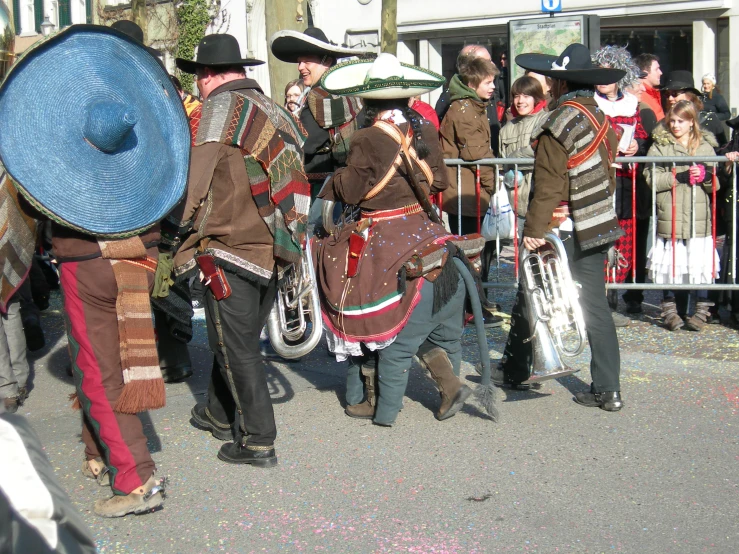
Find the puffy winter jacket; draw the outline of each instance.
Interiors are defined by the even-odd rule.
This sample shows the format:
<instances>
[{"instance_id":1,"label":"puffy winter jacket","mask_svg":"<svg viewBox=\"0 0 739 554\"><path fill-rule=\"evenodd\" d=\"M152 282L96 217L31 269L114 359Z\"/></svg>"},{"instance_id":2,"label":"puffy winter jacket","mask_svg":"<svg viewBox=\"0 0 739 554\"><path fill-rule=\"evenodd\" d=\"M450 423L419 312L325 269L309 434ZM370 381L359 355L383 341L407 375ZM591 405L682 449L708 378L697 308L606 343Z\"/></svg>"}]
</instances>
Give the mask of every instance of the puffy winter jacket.
<instances>
[{"instance_id":1,"label":"puffy winter jacket","mask_svg":"<svg viewBox=\"0 0 739 554\"><path fill-rule=\"evenodd\" d=\"M688 239L692 236L705 237L711 235L711 200L713 164L703 164L707 170L702 185L690 186L689 181L689 169L692 163L687 161L676 165L676 239ZM657 232L659 236L668 239L672 237L672 192L673 180L671 163L658 164L654 165L647 163L644 172L647 183L656 189L657 217ZM679 143L666 127L661 122L653 133L654 143L648 152L648 156L689 156L687 149ZM706 131L702 131L702 140L694 156L715 156L716 141L714 136ZM695 233L691 236L692 214L691 208L693 190L695 190Z\"/></svg>"}]
</instances>

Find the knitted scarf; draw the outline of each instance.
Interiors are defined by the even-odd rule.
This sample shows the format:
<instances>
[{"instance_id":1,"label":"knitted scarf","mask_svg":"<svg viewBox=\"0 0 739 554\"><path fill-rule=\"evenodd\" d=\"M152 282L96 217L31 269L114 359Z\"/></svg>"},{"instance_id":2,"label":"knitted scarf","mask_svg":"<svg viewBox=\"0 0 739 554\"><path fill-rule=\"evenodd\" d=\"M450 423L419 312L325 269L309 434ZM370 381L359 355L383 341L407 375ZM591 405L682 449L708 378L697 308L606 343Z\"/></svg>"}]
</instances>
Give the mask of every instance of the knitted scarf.
<instances>
[{"instance_id":1,"label":"knitted scarf","mask_svg":"<svg viewBox=\"0 0 739 554\"><path fill-rule=\"evenodd\" d=\"M601 153L606 147L600 146L590 158L568 171L570 185L569 198L569 205L578 241L581 249L586 250L614 242L624 234L617 219L610 190L609 164L603 158ZM592 97L592 93L574 92L560 98L559 105L542 126L543 132L549 132L566 149L569 159L586 149L594 140L598 131L581 111L573 107L560 105L568 100L577 102L577 97L581 96Z\"/></svg>"},{"instance_id":2,"label":"knitted scarf","mask_svg":"<svg viewBox=\"0 0 739 554\"><path fill-rule=\"evenodd\" d=\"M0 265L2 269L0 276L0 312L6 313L9 300L21 285L28 273L32 264L36 240L36 221L24 213L19 204L19 194L12 181L0 163Z\"/></svg>"},{"instance_id":3,"label":"knitted scarf","mask_svg":"<svg viewBox=\"0 0 739 554\"><path fill-rule=\"evenodd\" d=\"M288 263L300 262L310 203L310 186L303 171L302 148L305 138L289 113L255 90L237 92L227 91L208 98L201 107L193 112L190 121L194 147L210 142L215 142L237 147L243 152L252 194L261 216L267 225L274 239L274 257Z\"/></svg>"},{"instance_id":4,"label":"knitted scarf","mask_svg":"<svg viewBox=\"0 0 739 554\"><path fill-rule=\"evenodd\" d=\"M116 304L120 344L120 354L124 385L123 390L113 409L120 413L135 413L163 407L165 403L165 388L160 368L152 319L147 271L156 272L157 259L147 257L146 248L138 236L123 240L98 241L104 259L110 260L118 289Z\"/></svg>"}]
</instances>

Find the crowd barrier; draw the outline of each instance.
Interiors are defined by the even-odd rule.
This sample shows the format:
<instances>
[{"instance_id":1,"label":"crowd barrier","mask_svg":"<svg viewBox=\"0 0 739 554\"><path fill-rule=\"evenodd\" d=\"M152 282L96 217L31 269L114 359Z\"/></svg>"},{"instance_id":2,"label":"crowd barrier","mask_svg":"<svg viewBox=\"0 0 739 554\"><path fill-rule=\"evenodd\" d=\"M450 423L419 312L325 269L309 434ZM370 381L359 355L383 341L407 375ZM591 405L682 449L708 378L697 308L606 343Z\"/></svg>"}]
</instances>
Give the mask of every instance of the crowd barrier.
<instances>
[{"instance_id":1,"label":"crowd barrier","mask_svg":"<svg viewBox=\"0 0 739 554\"><path fill-rule=\"evenodd\" d=\"M732 163L733 167L729 178L731 189L730 197L733 201L726 206L731 210L730 222L727 228L725 241L729 241L728 256L723 256L722 263L728 266L726 281L720 284L718 271L714 267L712 283L706 284L670 283L635 283L635 267L630 268L630 282L618 283L608 282L605 288L620 290L739 290L736 280L737 226L737 163ZM711 213L712 242L715 250L717 241L717 195L719 184L720 165L729 162L725 156L674 157L634 156L634 157L617 157L614 163L635 164L632 182L632 206L636 206L636 188L635 183L637 176L643 172L646 164L652 164L651 176L655 174L654 167L659 164L671 164L673 179L673 192L675 187L675 166L694 162L706 165L706 172L712 176ZM487 158L471 162L458 159L445 159L446 166L456 167L457 205L457 214L461 214L462 195L461 173L463 165L475 167L476 198L479 206L480 188L480 167L487 166L494 166L496 187L504 187L500 175L513 168L515 176L520 167L530 169L534 163L534 158ZM518 240L511 241L514 249L514 281L501 282L500 259L501 240L496 240L496 253L495 280L482 284L486 288L501 289L516 288L518 284ZM657 193L653 183L648 183L651 188L651 220L650 229L652 246L657 240ZM518 204L518 181L514 178L514 188L508 190L514 212ZM695 232L695 210L696 194L691 197L691 237ZM636 210L632 210L634 217L631 240L632 245L636 245ZM458 229L461 228L461 215L458 215ZM672 239L675 240L675 228L673 224ZM479 218L484 217L484 210ZM447 217L455 217L449 213Z\"/></svg>"}]
</instances>

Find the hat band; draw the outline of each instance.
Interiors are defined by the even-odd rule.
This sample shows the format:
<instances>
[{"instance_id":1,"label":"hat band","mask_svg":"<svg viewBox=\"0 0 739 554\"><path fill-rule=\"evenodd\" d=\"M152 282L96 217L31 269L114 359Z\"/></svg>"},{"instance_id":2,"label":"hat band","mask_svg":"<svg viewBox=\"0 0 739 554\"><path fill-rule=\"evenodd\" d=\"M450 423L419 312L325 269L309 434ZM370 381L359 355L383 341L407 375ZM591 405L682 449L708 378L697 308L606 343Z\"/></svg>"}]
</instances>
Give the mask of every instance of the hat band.
<instances>
[{"instance_id":1,"label":"hat band","mask_svg":"<svg viewBox=\"0 0 739 554\"><path fill-rule=\"evenodd\" d=\"M368 74L364 81L364 85L375 83L395 82L404 80L404 77L400 76L392 76L385 78L370 78Z\"/></svg>"}]
</instances>

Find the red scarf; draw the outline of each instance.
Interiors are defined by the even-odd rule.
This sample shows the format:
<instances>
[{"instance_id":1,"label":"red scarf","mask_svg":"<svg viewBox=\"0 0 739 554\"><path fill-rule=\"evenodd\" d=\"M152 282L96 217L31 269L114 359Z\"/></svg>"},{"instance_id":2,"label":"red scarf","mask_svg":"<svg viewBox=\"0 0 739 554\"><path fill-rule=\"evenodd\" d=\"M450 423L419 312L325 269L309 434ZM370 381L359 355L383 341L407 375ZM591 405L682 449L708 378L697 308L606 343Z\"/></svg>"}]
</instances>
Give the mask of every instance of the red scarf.
<instances>
[{"instance_id":1,"label":"red scarf","mask_svg":"<svg viewBox=\"0 0 739 554\"><path fill-rule=\"evenodd\" d=\"M526 116L532 115L537 113L546 107L546 100L542 100L535 104L534 109ZM516 108L514 102L511 106L511 112L514 117L519 117L519 114Z\"/></svg>"}]
</instances>

